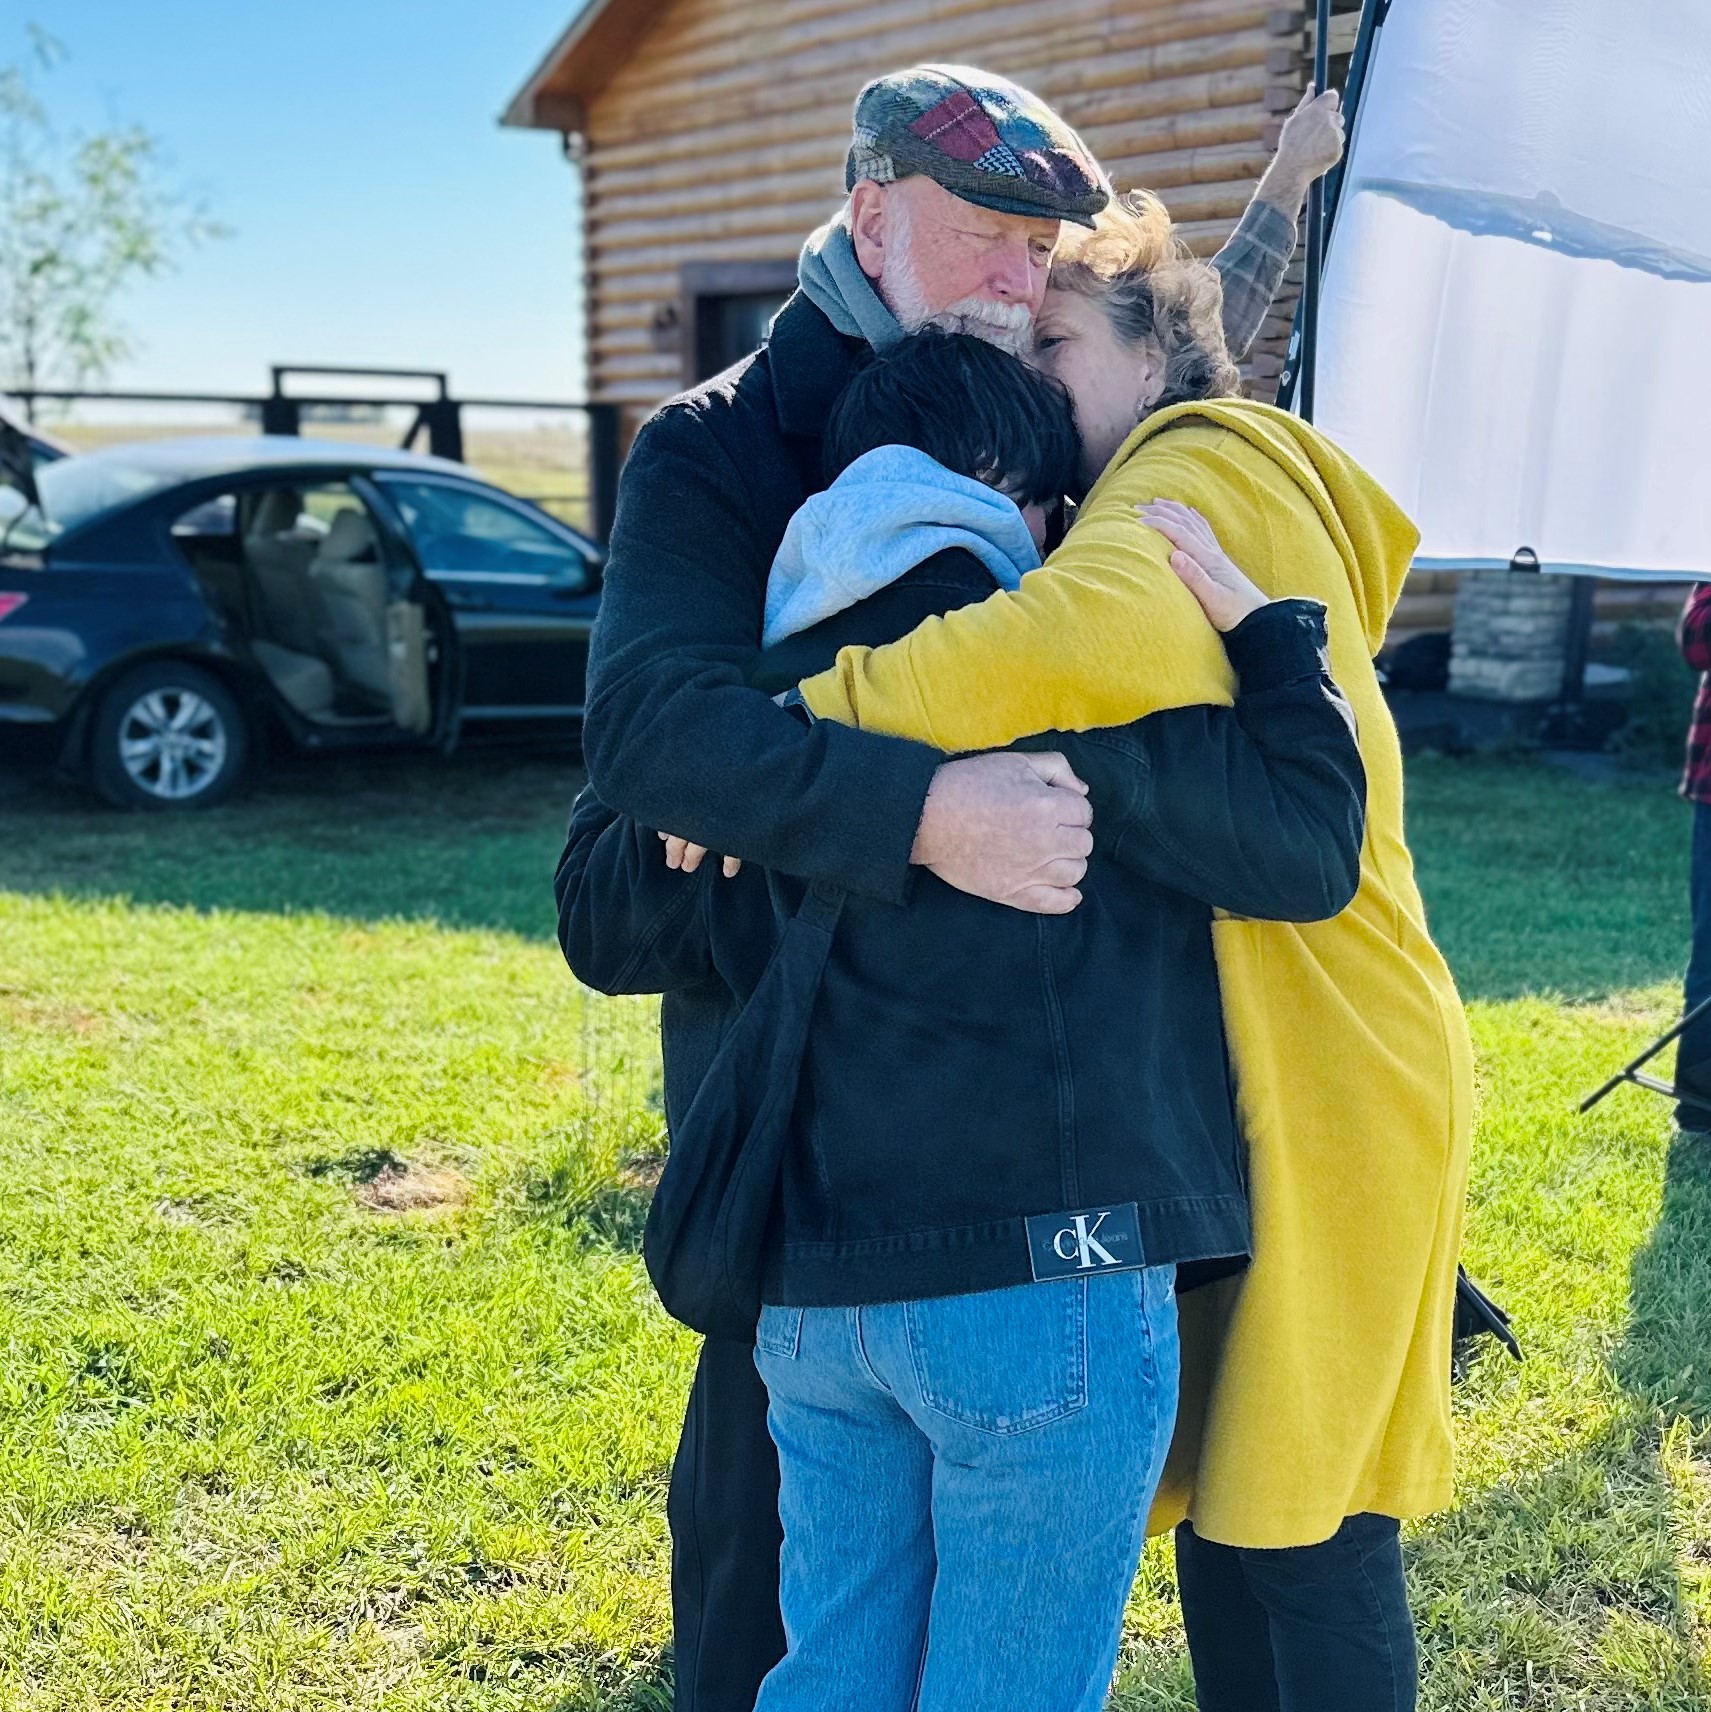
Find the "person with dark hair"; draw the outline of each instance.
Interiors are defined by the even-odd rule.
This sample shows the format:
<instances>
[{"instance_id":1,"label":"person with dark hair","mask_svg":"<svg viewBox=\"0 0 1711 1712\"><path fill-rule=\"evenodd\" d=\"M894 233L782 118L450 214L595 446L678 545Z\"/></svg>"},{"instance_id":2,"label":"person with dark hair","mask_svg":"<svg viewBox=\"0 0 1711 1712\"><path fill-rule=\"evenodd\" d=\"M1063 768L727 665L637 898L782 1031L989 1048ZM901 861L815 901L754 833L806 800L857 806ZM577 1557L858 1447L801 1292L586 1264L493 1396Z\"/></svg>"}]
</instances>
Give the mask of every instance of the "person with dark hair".
<instances>
[{"instance_id":1,"label":"person with dark hair","mask_svg":"<svg viewBox=\"0 0 1711 1712\"><path fill-rule=\"evenodd\" d=\"M1050 919L1004 910L921 874L906 905L840 898L811 1010L759 1018L775 1035L806 1039L790 1081L766 1092L794 1105L760 1288L757 1358L782 1471L784 1659L760 1687L759 1712L939 1712L970 1706L1097 1712L1114 1671L1123 1611L1177 1412L1176 1268L1239 1269L1248 1254L1247 1209L1209 931L1214 907L1255 918L1324 919L1344 907L1359 869L1364 792L1351 718L1324 666L1323 616L1314 604L1253 600L1253 613L1221 638L1241 688L1232 708L1171 711L1090 744L1080 764L1108 810L1073 912ZM844 642L873 641L1022 581L1039 564L1040 504L1069 483L1079 451L1067 397L1056 383L968 335L928 333L903 340L854 376L832 409L826 459L844 467L789 523L768 588L760 686L781 688L830 663ZM678 990L717 974L753 994L757 945L778 945L810 894L779 872L669 870L652 835L585 796L557 877L562 946L578 977L603 991ZM669 1166L694 1170L694 1142L677 1133Z\"/></svg>"},{"instance_id":2,"label":"person with dark hair","mask_svg":"<svg viewBox=\"0 0 1711 1712\"><path fill-rule=\"evenodd\" d=\"M944 549L960 547L978 558L998 587L1015 589L1024 573L1040 565L1048 511L1072 485L1080 455L1069 396L1057 382L972 334L928 330L905 339L855 373L833 406L825 442L824 473L831 486L808 499L789 523L768 581L762 644L770 646L853 604Z\"/></svg>"},{"instance_id":3,"label":"person with dark hair","mask_svg":"<svg viewBox=\"0 0 1711 1712\"><path fill-rule=\"evenodd\" d=\"M996 469L1016 478L1004 485L1023 505L1055 503L1072 486L1080 452L1069 395L1061 384L1030 364L973 335L928 328L880 353L855 371L831 407L824 444L823 475L833 482L860 457L886 444L906 444L960 474L984 481Z\"/></svg>"}]
</instances>

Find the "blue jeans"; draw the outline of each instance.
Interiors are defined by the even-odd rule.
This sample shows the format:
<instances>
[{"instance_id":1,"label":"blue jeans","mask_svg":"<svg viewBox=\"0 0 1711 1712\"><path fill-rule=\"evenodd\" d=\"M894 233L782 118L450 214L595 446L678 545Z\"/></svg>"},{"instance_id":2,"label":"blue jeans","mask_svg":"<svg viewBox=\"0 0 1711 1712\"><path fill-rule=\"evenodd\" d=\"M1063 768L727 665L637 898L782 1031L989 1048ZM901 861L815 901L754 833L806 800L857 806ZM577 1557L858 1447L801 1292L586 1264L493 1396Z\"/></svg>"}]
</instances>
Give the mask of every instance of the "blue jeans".
<instances>
[{"instance_id":1,"label":"blue jeans","mask_svg":"<svg viewBox=\"0 0 1711 1712\"><path fill-rule=\"evenodd\" d=\"M1158 1267L937 1299L855 1308L765 1308L758 1325L756 1363L770 1395L769 1424L781 1458L781 1602L788 1652L762 1685L755 1712L957 1712L1010 1706L1033 1712L1099 1712L1114 1672L1122 1617L1175 1419L1179 1370L1173 1267Z\"/></svg>"},{"instance_id":2,"label":"blue jeans","mask_svg":"<svg viewBox=\"0 0 1711 1712\"><path fill-rule=\"evenodd\" d=\"M1690 888L1692 919L1692 946L1685 984L1685 1008L1690 1011L1711 996L1711 804L1695 802L1690 864ZM1681 1035L1677 1045L1675 1082L1686 1092L1704 1097L1705 1105L1682 1102L1676 1113L1682 1128L1711 1129L1711 1012Z\"/></svg>"}]
</instances>

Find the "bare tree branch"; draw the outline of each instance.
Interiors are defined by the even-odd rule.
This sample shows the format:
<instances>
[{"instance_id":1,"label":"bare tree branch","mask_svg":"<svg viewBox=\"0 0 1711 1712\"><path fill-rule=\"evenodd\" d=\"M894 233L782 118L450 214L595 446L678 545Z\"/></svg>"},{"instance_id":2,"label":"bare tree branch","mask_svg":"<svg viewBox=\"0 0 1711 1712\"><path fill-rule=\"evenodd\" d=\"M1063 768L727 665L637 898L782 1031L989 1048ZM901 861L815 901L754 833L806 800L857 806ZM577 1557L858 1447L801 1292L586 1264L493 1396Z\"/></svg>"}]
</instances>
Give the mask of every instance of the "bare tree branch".
<instances>
[{"instance_id":1,"label":"bare tree branch","mask_svg":"<svg viewBox=\"0 0 1711 1712\"><path fill-rule=\"evenodd\" d=\"M37 90L38 77L65 62L65 49L55 38L32 24L25 61L0 67L0 383L21 391L54 384L79 385L99 377L131 349L125 330L114 317L114 305L130 283L170 270L182 250L227 234L201 203L169 185L158 138L136 124L61 139Z\"/></svg>"}]
</instances>

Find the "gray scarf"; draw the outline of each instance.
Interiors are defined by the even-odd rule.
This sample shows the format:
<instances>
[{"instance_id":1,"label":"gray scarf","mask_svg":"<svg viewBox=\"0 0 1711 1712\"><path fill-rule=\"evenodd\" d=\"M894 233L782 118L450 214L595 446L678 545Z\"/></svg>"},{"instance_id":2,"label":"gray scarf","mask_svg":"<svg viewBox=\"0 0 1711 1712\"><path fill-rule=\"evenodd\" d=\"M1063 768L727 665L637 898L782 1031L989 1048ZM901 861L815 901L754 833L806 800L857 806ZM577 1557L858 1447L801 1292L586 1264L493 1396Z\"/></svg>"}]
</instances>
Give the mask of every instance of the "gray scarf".
<instances>
[{"instance_id":1,"label":"gray scarf","mask_svg":"<svg viewBox=\"0 0 1711 1712\"><path fill-rule=\"evenodd\" d=\"M799 257L798 281L801 291L823 312L842 335L863 338L876 350L883 351L904 338L904 329L880 298L857 261L845 209L809 237Z\"/></svg>"}]
</instances>

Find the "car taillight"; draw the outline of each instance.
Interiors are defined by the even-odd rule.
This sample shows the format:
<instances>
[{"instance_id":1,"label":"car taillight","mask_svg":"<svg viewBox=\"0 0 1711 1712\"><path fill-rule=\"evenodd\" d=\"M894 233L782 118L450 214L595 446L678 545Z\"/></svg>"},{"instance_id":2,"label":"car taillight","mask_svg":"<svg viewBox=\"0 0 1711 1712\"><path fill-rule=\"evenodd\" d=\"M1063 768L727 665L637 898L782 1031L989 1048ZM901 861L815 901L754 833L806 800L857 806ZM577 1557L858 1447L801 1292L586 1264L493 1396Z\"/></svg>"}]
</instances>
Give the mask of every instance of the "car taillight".
<instances>
[{"instance_id":1,"label":"car taillight","mask_svg":"<svg viewBox=\"0 0 1711 1712\"><path fill-rule=\"evenodd\" d=\"M25 594L0 592L0 621L3 621L23 606L30 597Z\"/></svg>"}]
</instances>

